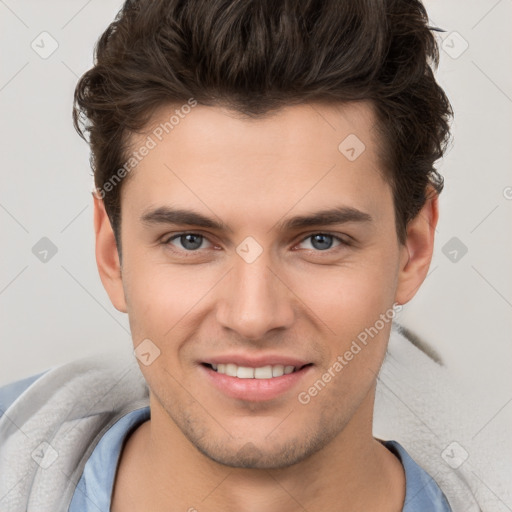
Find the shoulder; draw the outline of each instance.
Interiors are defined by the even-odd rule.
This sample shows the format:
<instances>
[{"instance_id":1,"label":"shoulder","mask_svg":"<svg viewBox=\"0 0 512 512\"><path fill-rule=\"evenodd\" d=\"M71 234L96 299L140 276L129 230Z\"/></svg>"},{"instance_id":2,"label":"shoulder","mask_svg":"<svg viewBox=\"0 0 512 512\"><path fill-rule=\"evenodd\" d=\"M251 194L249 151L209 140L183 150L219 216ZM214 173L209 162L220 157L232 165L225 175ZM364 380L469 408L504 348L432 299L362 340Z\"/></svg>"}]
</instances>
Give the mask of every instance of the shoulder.
<instances>
[{"instance_id":1,"label":"shoulder","mask_svg":"<svg viewBox=\"0 0 512 512\"><path fill-rule=\"evenodd\" d=\"M30 503L42 504L41 510L63 510L62 503L68 505L75 487L72 483L78 481L86 461L105 432L120 418L130 411L148 404L149 391L132 351L123 354L116 351L76 360L50 369L43 373L3 386L0 393L0 399L4 413L0 418L0 474L7 478L0 478L0 496L9 495L10 510L26 510Z\"/></svg>"},{"instance_id":2,"label":"shoulder","mask_svg":"<svg viewBox=\"0 0 512 512\"><path fill-rule=\"evenodd\" d=\"M145 396L147 387L132 352L115 352L99 353L93 356L74 360L51 368L45 371L0 387L0 418L8 411L19 414L25 419L30 416L50 407L63 411L66 417L77 415L82 411L88 410L101 399L106 400L111 411L122 407L134 397L140 398ZM101 405L97 412L102 412Z\"/></svg>"},{"instance_id":3,"label":"shoulder","mask_svg":"<svg viewBox=\"0 0 512 512\"><path fill-rule=\"evenodd\" d=\"M412 458L420 468L433 478L446 497L454 512L476 512L496 510L500 502L506 502L511 499L510 480L510 465L504 454L511 443L503 431L503 436L480 435L476 436L485 420L481 419L475 406L480 400L473 390L469 391L428 347L424 342L419 342L407 332L395 325L391 333L386 357L378 376L374 415L373 433L377 439L394 439L403 447L404 459ZM491 485L494 492L488 490Z\"/></svg>"},{"instance_id":4,"label":"shoulder","mask_svg":"<svg viewBox=\"0 0 512 512\"><path fill-rule=\"evenodd\" d=\"M0 418L4 413L20 395L49 370L44 371L30 376L4 385L0 387Z\"/></svg>"}]
</instances>

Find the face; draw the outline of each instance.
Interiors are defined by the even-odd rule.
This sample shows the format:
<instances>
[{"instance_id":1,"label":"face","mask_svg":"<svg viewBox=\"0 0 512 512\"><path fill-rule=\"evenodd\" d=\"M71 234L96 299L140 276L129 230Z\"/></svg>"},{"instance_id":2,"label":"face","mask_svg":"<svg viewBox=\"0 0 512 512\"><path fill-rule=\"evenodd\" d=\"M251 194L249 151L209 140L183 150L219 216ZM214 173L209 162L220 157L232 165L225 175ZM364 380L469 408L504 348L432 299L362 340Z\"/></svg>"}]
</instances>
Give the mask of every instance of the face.
<instances>
[{"instance_id":1,"label":"face","mask_svg":"<svg viewBox=\"0 0 512 512\"><path fill-rule=\"evenodd\" d=\"M156 144L141 161L122 187L122 279L102 278L116 308L128 312L134 346L144 348L145 360L138 363L151 391L152 422L181 432L199 451L215 461L235 467L280 468L296 463L325 448L359 420L369 433L375 380L385 353L395 301L405 302L423 279L405 276L412 251L397 240L392 194L379 162L374 113L367 103L340 105L313 104L288 107L263 119L247 120L219 107L196 106L161 140L148 132ZM170 117L175 107L159 110L151 129ZM133 139L134 149L147 142L146 136Z\"/></svg>"}]
</instances>

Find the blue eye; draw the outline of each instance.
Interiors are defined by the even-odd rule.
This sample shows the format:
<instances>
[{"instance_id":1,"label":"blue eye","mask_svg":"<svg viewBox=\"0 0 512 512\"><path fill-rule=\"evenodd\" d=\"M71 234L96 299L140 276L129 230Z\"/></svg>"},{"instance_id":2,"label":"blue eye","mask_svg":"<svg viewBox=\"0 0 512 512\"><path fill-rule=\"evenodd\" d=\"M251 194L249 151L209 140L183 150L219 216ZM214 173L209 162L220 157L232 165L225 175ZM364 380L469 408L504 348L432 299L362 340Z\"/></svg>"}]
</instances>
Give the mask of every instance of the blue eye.
<instances>
[{"instance_id":1,"label":"blue eye","mask_svg":"<svg viewBox=\"0 0 512 512\"><path fill-rule=\"evenodd\" d=\"M183 232L171 236L162 242L164 246L172 246L172 250L176 252L188 253L199 252L199 250L208 248L203 246L204 241L212 245L205 236L199 233L189 232ZM303 244L309 241L310 247L303 247L304 249L316 252L326 252L339 246L349 246L350 243L335 235L328 233L322 233L320 232L309 235L302 240L299 245Z\"/></svg>"},{"instance_id":2,"label":"blue eye","mask_svg":"<svg viewBox=\"0 0 512 512\"><path fill-rule=\"evenodd\" d=\"M169 244L174 240L178 239L182 249L183 248L187 251L196 251L201 248L202 242L206 240L204 236L200 234L196 233L181 233L171 237L164 242L164 244Z\"/></svg>"},{"instance_id":3,"label":"blue eye","mask_svg":"<svg viewBox=\"0 0 512 512\"><path fill-rule=\"evenodd\" d=\"M334 241L338 241L338 245L342 245L345 243L340 238L330 234L326 233L315 233L305 238L301 243L311 239L311 245L314 250L325 251L331 249Z\"/></svg>"}]
</instances>

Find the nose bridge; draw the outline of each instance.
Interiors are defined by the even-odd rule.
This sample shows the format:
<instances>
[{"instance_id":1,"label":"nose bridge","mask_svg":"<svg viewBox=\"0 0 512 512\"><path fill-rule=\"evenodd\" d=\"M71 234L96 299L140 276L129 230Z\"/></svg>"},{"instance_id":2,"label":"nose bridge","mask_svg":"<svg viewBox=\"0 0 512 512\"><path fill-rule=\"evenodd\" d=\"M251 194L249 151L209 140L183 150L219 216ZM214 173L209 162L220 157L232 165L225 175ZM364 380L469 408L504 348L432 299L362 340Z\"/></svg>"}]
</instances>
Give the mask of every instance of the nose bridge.
<instances>
[{"instance_id":1,"label":"nose bridge","mask_svg":"<svg viewBox=\"0 0 512 512\"><path fill-rule=\"evenodd\" d=\"M242 243L237 247L237 254L233 256L234 267L227 281L227 287L224 291L222 305L218 310L217 317L220 324L235 331L240 335L248 339L260 339L264 337L267 331L278 328L289 327L293 321L293 308L289 298L288 290L275 274L275 270L271 270L272 262L270 251L256 246L253 240L248 240L246 244Z\"/></svg>"}]
</instances>

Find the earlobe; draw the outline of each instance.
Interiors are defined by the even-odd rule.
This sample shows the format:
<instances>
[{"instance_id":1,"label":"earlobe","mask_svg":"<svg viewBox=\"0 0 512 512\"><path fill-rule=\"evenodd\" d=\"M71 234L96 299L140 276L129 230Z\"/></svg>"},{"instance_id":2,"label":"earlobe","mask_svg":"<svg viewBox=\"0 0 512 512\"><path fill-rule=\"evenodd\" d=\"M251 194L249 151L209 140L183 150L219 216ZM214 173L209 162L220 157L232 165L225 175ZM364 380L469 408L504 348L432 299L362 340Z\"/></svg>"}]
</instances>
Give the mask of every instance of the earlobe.
<instances>
[{"instance_id":1,"label":"earlobe","mask_svg":"<svg viewBox=\"0 0 512 512\"><path fill-rule=\"evenodd\" d=\"M96 244L95 251L97 265L101 281L112 303L116 309L122 312L127 312L121 272L121 267L115 238L110 221L106 212L103 201L98 195L93 192L94 210L94 224Z\"/></svg>"},{"instance_id":2,"label":"earlobe","mask_svg":"<svg viewBox=\"0 0 512 512\"><path fill-rule=\"evenodd\" d=\"M401 248L401 259L397 290L395 300L398 304L404 304L410 301L414 296L426 277L429 269L432 258L436 226L438 219L438 195L430 188L427 195L427 201L416 217L409 222L407 226L407 235L405 243Z\"/></svg>"}]
</instances>

